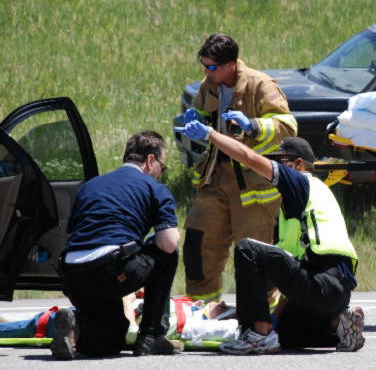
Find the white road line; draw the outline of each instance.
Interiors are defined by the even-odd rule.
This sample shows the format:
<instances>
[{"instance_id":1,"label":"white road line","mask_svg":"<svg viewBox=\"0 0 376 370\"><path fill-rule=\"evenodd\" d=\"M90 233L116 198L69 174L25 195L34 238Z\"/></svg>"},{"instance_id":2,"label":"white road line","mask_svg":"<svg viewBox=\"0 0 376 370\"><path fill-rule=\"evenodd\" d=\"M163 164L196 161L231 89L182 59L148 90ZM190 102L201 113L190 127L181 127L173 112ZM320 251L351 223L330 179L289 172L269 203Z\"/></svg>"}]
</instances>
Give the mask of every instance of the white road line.
<instances>
[{"instance_id":1,"label":"white road line","mask_svg":"<svg viewBox=\"0 0 376 370\"><path fill-rule=\"evenodd\" d=\"M350 301L353 303L372 303L376 302L376 299L355 299Z\"/></svg>"},{"instance_id":2,"label":"white road line","mask_svg":"<svg viewBox=\"0 0 376 370\"><path fill-rule=\"evenodd\" d=\"M361 306L365 312L366 311L375 310L376 308L376 306Z\"/></svg>"},{"instance_id":3,"label":"white road line","mask_svg":"<svg viewBox=\"0 0 376 370\"><path fill-rule=\"evenodd\" d=\"M49 309L45 306L37 307L27 306L29 307L24 307L10 308L0 307L0 312L3 311L15 311L13 310L22 311L31 311L35 310L39 311L43 311L47 309ZM59 307L64 308L69 307L69 305L59 305Z\"/></svg>"}]
</instances>

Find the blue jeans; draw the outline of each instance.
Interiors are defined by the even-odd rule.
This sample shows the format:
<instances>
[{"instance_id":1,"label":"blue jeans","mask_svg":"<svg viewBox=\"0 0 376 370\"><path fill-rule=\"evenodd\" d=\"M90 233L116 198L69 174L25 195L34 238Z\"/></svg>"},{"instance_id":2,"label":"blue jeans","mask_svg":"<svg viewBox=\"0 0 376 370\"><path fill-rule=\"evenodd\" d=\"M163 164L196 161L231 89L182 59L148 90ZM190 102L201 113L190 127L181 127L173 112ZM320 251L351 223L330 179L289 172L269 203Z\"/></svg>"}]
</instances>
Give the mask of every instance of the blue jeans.
<instances>
[{"instance_id":1,"label":"blue jeans","mask_svg":"<svg viewBox=\"0 0 376 370\"><path fill-rule=\"evenodd\" d=\"M31 338L35 336L37 324L41 315L45 312L41 312L36 315L30 319L16 321L6 322L0 322L0 338ZM54 336L55 332L55 324L54 326L55 313L52 313L48 321L46 333L46 337L50 338Z\"/></svg>"}]
</instances>

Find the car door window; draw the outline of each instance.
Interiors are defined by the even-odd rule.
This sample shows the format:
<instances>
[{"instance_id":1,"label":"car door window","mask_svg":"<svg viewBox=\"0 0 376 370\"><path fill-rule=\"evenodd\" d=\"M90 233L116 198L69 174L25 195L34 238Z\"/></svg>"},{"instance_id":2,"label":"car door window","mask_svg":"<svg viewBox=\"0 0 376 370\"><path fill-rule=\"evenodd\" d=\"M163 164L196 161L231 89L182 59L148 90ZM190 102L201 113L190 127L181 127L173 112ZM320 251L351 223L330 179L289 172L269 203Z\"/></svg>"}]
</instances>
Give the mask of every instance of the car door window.
<instances>
[{"instance_id":1,"label":"car door window","mask_svg":"<svg viewBox=\"0 0 376 370\"><path fill-rule=\"evenodd\" d=\"M47 179L51 181L65 180L80 180L84 178L84 171L78 143L70 122L64 110L43 112L29 117L23 121L21 125L16 125L12 130L10 134L31 156L44 174Z\"/></svg>"},{"instance_id":2,"label":"car door window","mask_svg":"<svg viewBox=\"0 0 376 370\"><path fill-rule=\"evenodd\" d=\"M20 186L22 177L22 173L18 164L13 155L9 153L7 149L4 145L0 144L0 246L8 227L12 215L13 215Z\"/></svg>"}]
</instances>

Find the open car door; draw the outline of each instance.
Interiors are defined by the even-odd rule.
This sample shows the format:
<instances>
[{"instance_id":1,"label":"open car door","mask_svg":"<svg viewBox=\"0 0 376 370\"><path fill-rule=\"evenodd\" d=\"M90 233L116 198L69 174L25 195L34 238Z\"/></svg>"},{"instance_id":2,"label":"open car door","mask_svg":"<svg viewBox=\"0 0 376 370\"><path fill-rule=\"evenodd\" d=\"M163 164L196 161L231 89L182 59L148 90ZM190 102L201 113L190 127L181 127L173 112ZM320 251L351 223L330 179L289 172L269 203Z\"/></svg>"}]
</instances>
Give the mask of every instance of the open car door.
<instances>
[{"instance_id":1,"label":"open car door","mask_svg":"<svg viewBox=\"0 0 376 370\"><path fill-rule=\"evenodd\" d=\"M60 290L61 284L57 271L57 258L66 241L66 228L77 190L82 183L98 174L97 164L88 131L74 103L68 97L39 100L22 106L6 117L0 124L0 300L12 300L14 288L27 289Z\"/></svg>"}]
</instances>

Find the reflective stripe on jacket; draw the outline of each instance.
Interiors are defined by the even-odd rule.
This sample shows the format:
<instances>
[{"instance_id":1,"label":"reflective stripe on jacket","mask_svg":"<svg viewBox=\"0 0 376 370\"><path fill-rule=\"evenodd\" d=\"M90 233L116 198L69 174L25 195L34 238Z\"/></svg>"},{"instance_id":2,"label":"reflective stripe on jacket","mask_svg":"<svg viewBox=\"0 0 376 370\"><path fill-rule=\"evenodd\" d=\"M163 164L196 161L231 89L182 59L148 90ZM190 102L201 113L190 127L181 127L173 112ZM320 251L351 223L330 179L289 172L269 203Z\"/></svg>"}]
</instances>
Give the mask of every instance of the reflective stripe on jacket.
<instances>
[{"instance_id":1,"label":"reflective stripe on jacket","mask_svg":"<svg viewBox=\"0 0 376 370\"><path fill-rule=\"evenodd\" d=\"M254 190L243 192L241 192L240 196L242 205L245 206L250 205L256 203L268 203L280 198L281 195L277 189L277 188L273 187L272 188L264 190Z\"/></svg>"},{"instance_id":2,"label":"reflective stripe on jacket","mask_svg":"<svg viewBox=\"0 0 376 370\"><path fill-rule=\"evenodd\" d=\"M255 119L259 127L259 132L255 139L258 143L252 148L259 154L268 154L274 151L278 148L278 143L275 142L276 132L276 120L285 123L293 132L297 133L297 123L294 117L290 114L280 114L268 113L262 117Z\"/></svg>"}]
</instances>

